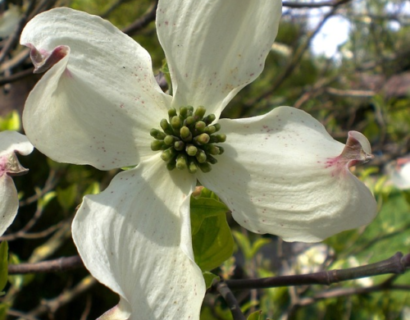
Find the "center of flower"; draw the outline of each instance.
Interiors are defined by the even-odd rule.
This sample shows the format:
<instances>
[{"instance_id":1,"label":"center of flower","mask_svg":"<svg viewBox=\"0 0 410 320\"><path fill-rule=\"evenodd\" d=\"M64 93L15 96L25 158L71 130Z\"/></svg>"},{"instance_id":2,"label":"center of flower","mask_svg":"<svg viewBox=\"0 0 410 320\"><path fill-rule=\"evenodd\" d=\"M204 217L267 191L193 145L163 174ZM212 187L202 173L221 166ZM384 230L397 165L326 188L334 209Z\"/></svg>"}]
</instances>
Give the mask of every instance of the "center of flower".
<instances>
[{"instance_id":1,"label":"center of flower","mask_svg":"<svg viewBox=\"0 0 410 320\"><path fill-rule=\"evenodd\" d=\"M168 111L169 120L162 119L160 123L162 130L151 129L150 135L156 139L151 143L151 149L154 151L162 150L161 158L167 163L168 170L172 170L176 168L180 170L187 169L191 173L195 173L198 168L203 172L209 172L212 164L218 163L214 156L222 154L224 150L222 147L216 145L216 143L221 143L226 141L226 135L222 134L215 134L221 129L218 123L211 124L216 118L214 114L205 115L206 109L200 106L196 110L191 106L179 108L179 115L176 109L172 109Z\"/></svg>"}]
</instances>

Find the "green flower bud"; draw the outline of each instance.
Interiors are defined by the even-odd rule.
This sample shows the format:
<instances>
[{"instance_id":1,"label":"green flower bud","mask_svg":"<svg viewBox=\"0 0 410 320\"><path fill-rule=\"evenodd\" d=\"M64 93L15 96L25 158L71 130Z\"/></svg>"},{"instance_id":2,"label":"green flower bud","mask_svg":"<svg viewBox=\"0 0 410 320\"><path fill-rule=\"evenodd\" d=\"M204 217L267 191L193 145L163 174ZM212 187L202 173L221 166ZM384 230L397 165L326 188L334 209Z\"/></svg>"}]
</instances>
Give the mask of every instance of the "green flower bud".
<instances>
[{"instance_id":1,"label":"green flower bud","mask_svg":"<svg viewBox=\"0 0 410 320\"><path fill-rule=\"evenodd\" d=\"M198 132L202 133L206 129L206 125L205 122L201 121L197 121L199 122L196 122L195 127L196 130L198 130Z\"/></svg>"},{"instance_id":2,"label":"green flower bud","mask_svg":"<svg viewBox=\"0 0 410 320\"><path fill-rule=\"evenodd\" d=\"M182 140L187 141L191 141L192 139L192 134L188 127L184 126L180 129L180 136Z\"/></svg>"},{"instance_id":3,"label":"green flower bud","mask_svg":"<svg viewBox=\"0 0 410 320\"><path fill-rule=\"evenodd\" d=\"M173 130L171 126L166 119L162 119L160 123L160 125L164 132L168 135L172 135L174 134Z\"/></svg>"},{"instance_id":4,"label":"green flower bud","mask_svg":"<svg viewBox=\"0 0 410 320\"><path fill-rule=\"evenodd\" d=\"M162 150L164 146L164 141L159 140L155 140L151 142L151 150L154 151Z\"/></svg>"},{"instance_id":5,"label":"green flower bud","mask_svg":"<svg viewBox=\"0 0 410 320\"><path fill-rule=\"evenodd\" d=\"M217 159L212 156L208 154L207 157L207 161L212 164L216 164L217 163Z\"/></svg>"},{"instance_id":6,"label":"green flower bud","mask_svg":"<svg viewBox=\"0 0 410 320\"><path fill-rule=\"evenodd\" d=\"M176 150L175 152L174 148L170 147L162 152L161 156L162 160L168 163L169 162L174 159L174 158L176 154Z\"/></svg>"},{"instance_id":7,"label":"green flower bud","mask_svg":"<svg viewBox=\"0 0 410 320\"><path fill-rule=\"evenodd\" d=\"M170 122L172 129L173 127L174 132L179 132L179 130L182 126L182 123L183 125L181 118L179 116L176 116L172 117L172 118Z\"/></svg>"},{"instance_id":8,"label":"green flower bud","mask_svg":"<svg viewBox=\"0 0 410 320\"><path fill-rule=\"evenodd\" d=\"M208 125L212 123L216 118L214 114L211 114L203 118L203 121Z\"/></svg>"},{"instance_id":9,"label":"green flower bud","mask_svg":"<svg viewBox=\"0 0 410 320\"><path fill-rule=\"evenodd\" d=\"M199 149L198 150L198 151L196 155L196 160L197 158L198 163L205 163L207 159L206 153L203 150Z\"/></svg>"},{"instance_id":10,"label":"green flower bud","mask_svg":"<svg viewBox=\"0 0 410 320\"><path fill-rule=\"evenodd\" d=\"M197 147L196 147L192 145L187 145L186 149L186 153L190 156L194 156L196 155L198 151Z\"/></svg>"},{"instance_id":11,"label":"green flower bud","mask_svg":"<svg viewBox=\"0 0 410 320\"><path fill-rule=\"evenodd\" d=\"M193 160L189 160L188 163L188 169L190 173L194 173L196 172L198 167L196 162Z\"/></svg>"},{"instance_id":12,"label":"green flower bud","mask_svg":"<svg viewBox=\"0 0 410 320\"><path fill-rule=\"evenodd\" d=\"M167 163L167 169L170 171L174 170L176 167L176 162L174 161L170 161L172 162Z\"/></svg>"},{"instance_id":13,"label":"green flower bud","mask_svg":"<svg viewBox=\"0 0 410 320\"><path fill-rule=\"evenodd\" d=\"M174 144L174 149L177 151L182 151L185 147L185 143L182 141L175 141Z\"/></svg>"},{"instance_id":14,"label":"green flower bud","mask_svg":"<svg viewBox=\"0 0 410 320\"><path fill-rule=\"evenodd\" d=\"M199 134L201 135L195 137L194 139L199 145L203 145L207 144L210 140L210 136L208 134L204 133L203 134Z\"/></svg>"},{"instance_id":15,"label":"green flower bud","mask_svg":"<svg viewBox=\"0 0 410 320\"><path fill-rule=\"evenodd\" d=\"M169 110L168 111L169 120L171 121L172 118L177 115L177 113L176 109L173 108Z\"/></svg>"},{"instance_id":16,"label":"green flower bud","mask_svg":"<svg viewBox=\"0 0 410 320\"><path fill-rule=\"evenodd\" d=\"M156 139L159 140L163 140L165 137L165 133L156 129L151 129L150 131L150 135Z\"/></svg>"},{"instance_id":17,"label":"green flower bud","mask_svg":"<svg viewBox=\"0 0 410 320\"><path fill-rule=\"evenodd\" d=\"M164 139L164 143L169 146L172 146L173 144L177 139L177 138L171 135L167 135Z\"/></svg>"},{"instance_id":18,"label":"green flower bud","mask_svg":"<svg viewBox=\"0 0 410 320\"><path fill-rule=\"evenodd\" d=\"M199 163L198 166L201 170L202 172L206 173L211 171L211 169L212 169L210 164L208 163Z\"/></svg>"},{"instance_id":19,"label":"green flower bud","mask_svg":"<svg viewBox=\"0 0 410 320\"><path fill-rule=\"evenodd\" d=\"M180 170L186 169L187 167L187 159L185 154L179 154L176 159L176 168Z\"/></svg>"},{"instance_id":20,"label":"green flower bud","mask_svg":"<svg viewBox=\"0 0 410 320\"><path fill-rule=\"evenodd\" d=\"M206 112L206 109L203 107L198 107L194 112L194 116L197 120L202 119Z\"/></svg>"}]
</instances>

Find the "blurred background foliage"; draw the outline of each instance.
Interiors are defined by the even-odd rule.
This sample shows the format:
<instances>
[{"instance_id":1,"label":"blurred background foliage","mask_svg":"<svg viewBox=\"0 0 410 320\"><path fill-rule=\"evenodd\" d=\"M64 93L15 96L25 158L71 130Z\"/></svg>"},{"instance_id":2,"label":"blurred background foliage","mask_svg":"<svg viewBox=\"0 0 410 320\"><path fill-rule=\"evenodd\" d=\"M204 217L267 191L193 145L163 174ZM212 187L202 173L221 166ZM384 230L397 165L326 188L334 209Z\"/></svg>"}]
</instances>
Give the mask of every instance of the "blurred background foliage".
<instances>
[{"instance_id":1,"label":"blurred background foliage","mask_svg":"<svg viewBox=\"0 0 410 320\"><path fill-rule=\"evenodd\" d=\"M308 7L296 8L291 5L313 1L287 1L276 42L267 59L264 72L256 81L242 90L224 111L223 117L236 118L263 114L278 106L287 105L303 109L321 121L333 137L344 143L349 129L363 132L372 143L375 158L369 165L355 168L355 172L375 194L380 208L378 216L368 227L339 234L319 244L285 243L275 236L251 234L237 225L227 214L236 244L234 255L213 271L225 279L265 277L352 267L387 259L398 251L410 254L410 191L397 190L391 183L384 168L387 163L408 153L410 146L410 8L407 0L360 0L334 1L334 6L317 9ZM58 164L36 151L28 157L20 157L22 165L30 169L29 175L14 178L22 204L18 216L1 240L9 242L10 263L35 262L77 254L70 235L70 223L84 194L97 193L106 187L116 172L101 172L89 166ZM410 272L399 276L380 276L325 286L318 285L258 290L245 290L234 292L247 316L262 309L261 319L410 319ZM44 273L10 276L0 301L0 320L5 319L94 319L118 302L118 296L94 281L84 268L60 273ZM0 66L0 130L22 130L20 120L25 98L39 77L28 72L32 67L24 48L14 44ZM36 1L40 11L55 6L68 6L102 16L123 30L151 13L156 2L149 0L91 0L51 1ZM311 43L330 19L340 18L349 26L346 39L331 55L317 53ZM155 23L151 22L128 33L151 53L155 75L159 74L165 57L156 35ZM202 320L233 319L224 302L218 295L208 294L205 299L201 316ZM13 4L23 12L28 9L30 0L6 1L0 2L0 12L6 13ZM377 290L373 292L360 290L392 282L402 286L402 290ZM7 46L7 37L0 41L0 48ZM334 37L341 36L336 27ZM12 75L23 75L14 81ZM326 40L318 44L327 47Z\"/></svg>"}]
</instances>

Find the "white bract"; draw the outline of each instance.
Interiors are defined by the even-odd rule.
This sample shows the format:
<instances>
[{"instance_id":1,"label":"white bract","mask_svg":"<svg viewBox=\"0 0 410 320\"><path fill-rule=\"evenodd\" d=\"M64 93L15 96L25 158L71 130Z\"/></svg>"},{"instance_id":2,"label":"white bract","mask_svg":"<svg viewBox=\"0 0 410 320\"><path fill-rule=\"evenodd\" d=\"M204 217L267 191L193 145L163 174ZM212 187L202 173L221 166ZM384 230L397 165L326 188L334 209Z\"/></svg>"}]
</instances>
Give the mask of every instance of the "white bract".
<instances>
[{"instance_id":1,"label":"white bract","mask_svg":"<svg viewBox=\"0 0 410 320\"><path fill-rule=\"evenodd\" d=\"M410 188L410 158L409 156L403 157L391 162L386 166L386 170L388 174L393 185L402 190Z\"/></svg>"},{"instance_id":2,"label":"white bract","mask_svg":"<svg viewBox=\"0 0 410 320\"><path fill-rule=\"evenodd\" d=\"M31 153L33 149L32 145L24 135L14 131L4 131L0 133L0 197L1 201L0 212L0 234L1 236L13 221L17 213L19 203L17 191L11 176L20 175L26 173L28 170L22 167L18 161L15 153L17 152L23 155L27 155Z\"/></svg>"},{"instance_id":3,"label":"white bract","mask_svg":"<svg viewBox=\"0 0 410 320\"><path fill-rule=\"evenodd\" d=\"M93 276L120 295L120 304L103 315L100 319L198 319L205 288L201 272L194 262L190 230L190 196L198 180L206 187L214 191L229 206L236 221L253 232L277 234L288 241L319 241L338 232L370 223L376 213L376 203L370 192L349 170L349 166L370 157L370 145L366 138L357 132L350 132L347 146L332 139L322 125L305 112L287 107L280 107L263 116L240 120L219 119L221 112L238 91L251 82L262 72L265 60L277 33L281 12L281 2L277 0L227 0L221 1L159 0L156 24L159 39L165 52L172 79L173 97L163 93L155 81L149 54L137 43L102 18L65 8L55 9L38 15L28 23L22 34L21 43L31 48L31 56L37 72L47 71L31 93L26 103L23 120L27 134L38 149L56 161L91 165L102 170L138 165L133 169L119 173L104 192L98 195L86 196L73 222L73 237L83 261ZM160 151L152 151L150 129L160 129L160 120L168 117L168 111L182 106L205 107L208 114L214 114L227 140L211 171L191 173L186 170L168 170Z\"/></svg>"}]
</instances>

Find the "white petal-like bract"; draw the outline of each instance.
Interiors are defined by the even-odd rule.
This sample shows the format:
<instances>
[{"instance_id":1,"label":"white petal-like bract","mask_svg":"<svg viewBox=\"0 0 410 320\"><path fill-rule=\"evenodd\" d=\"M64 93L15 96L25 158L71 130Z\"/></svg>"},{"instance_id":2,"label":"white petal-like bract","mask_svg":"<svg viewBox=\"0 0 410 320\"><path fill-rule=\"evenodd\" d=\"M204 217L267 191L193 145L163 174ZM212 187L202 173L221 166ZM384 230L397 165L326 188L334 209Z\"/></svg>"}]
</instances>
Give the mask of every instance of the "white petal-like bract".
<instances>
[{"instance_id":1,"label":"white petal-like bract","mask_svg":"<svg viewBox=\"0 0 410 320\"><path fill-rule=\"evenodd\" d=\"M110 312L115 315L131 313L130 320L143 319L199 319L200 308L205 292L205 286L201 271L195 263L193 257L190 228L189 201L191 192L195 186L195 178L187 172L169 172L158 155L151 159L141 163L137 168L120 173L113 180L108 188L100 194L85 197L83 203L77 213L72 227L74 241L86 266L94 277L120 295L122 299L122 311L113 309L101 319L110 319Z\"/></svg>"},{"instance_id":2,"label":"white petal-like bract","mask_svg":"<svg viewBox=\"0 0 410 320\"><path fill-rule=\"evenodd\" d=\"M219 121L228 139L224 146L225 152L209 174L199 174L199 180L207 187L214 191L229 207L235 220L244 227L256 233L268 233L278 235L287 241L317 242L344 230L355 228L367 224L376 216L377 204L369 189L348 170L352 160L350 153L348 159L341 156L346 146L334 140L319 122L303 111L288 107L280 107L263 116L237 120L223 119ZM354 137L359 137L359 145L365 137L355 132ZM358 149L357 158L361 159L362 155ZM368 144L363 144L367 151Z\"/></svg>"},{"instance_id":3,"label":"white petal-like bract","mask_svg":"<svg viewBox=\"0 0 410 320\"><path fill-rule=\"evenodd\" d=\"M110 23L98 17L67 8L58 8L39 14L29 22L23 31L20 42L31 49L31 57L37 69L41 71L49 69L32 91L27 99L23 115L23 122L26 133L37 149L56 161L79 164L90 164L100 169L105 170L138 164L141 158L151 155L149 131L164 117L171 102L171 98L163 93L157 84L153 75L150 55L141 46Z\"/></svg>"},{"instance_id":4,"label":"white petal-like bract","mask_svg":"<svg viewBox=\"0 0 410 320\"><path fill-rule=\"evenodd\" d=\"M195 107L204 106L209 113L214 113L218 119L222 110L237 93L243 87L256 79L263 70L266 57L270 50L277 33L281 14L281 0L214 0L208 1L186 0L164 0L159 2L156 23L159 38L165 52L172 79L174 94L173 106L191 105Z\"/></svg>"}]
</instances>

